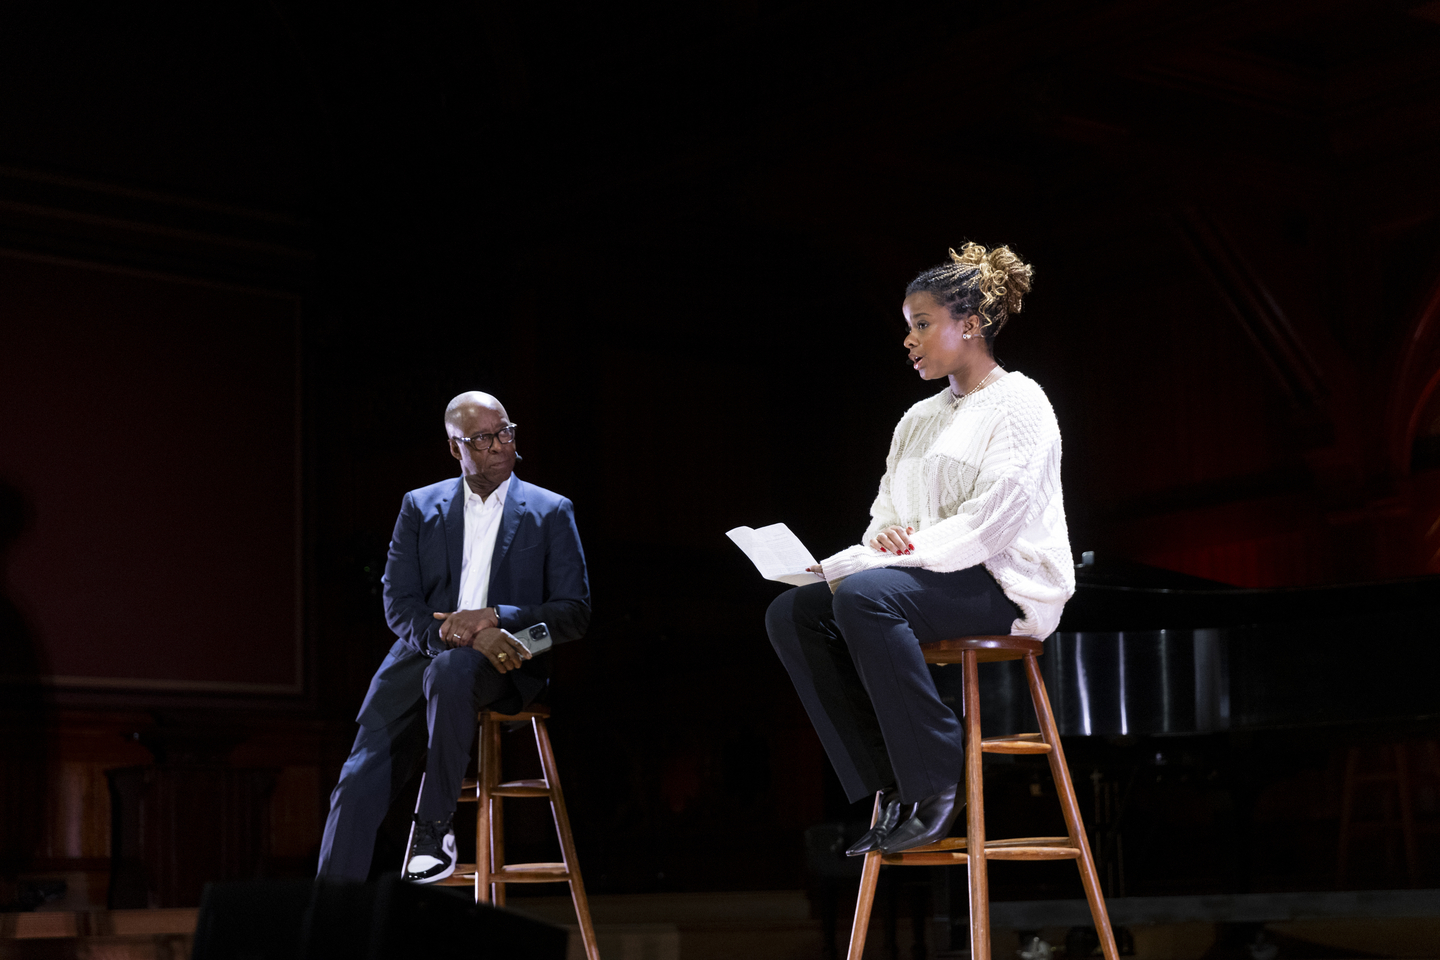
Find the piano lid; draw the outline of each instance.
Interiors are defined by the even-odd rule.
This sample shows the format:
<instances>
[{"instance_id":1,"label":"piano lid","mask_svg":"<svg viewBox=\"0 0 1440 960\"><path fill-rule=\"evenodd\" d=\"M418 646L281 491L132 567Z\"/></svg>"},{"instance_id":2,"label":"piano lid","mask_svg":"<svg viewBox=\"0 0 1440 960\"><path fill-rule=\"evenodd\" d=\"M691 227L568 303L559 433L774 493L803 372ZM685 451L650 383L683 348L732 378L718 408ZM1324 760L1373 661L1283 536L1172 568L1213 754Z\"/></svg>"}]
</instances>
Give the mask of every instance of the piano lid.
<instances>
[{"instance_id":1,"label":"piano lid","mask_svg":"<svg viewBox=\"0 0 1440 960\"><path fill-rule=\"evenodd\" d=\"M1241 588L1172 571L1086 552L1076 569L1077 593L1066 605L1058 631L1077 632L1229 628L1249 624L1323 621L1333 618L1352 619L1366 611L1413 613L1440 609L1440 575L1388 581L1320 586L1264 589Z\"/></svg>"}]
</instances>

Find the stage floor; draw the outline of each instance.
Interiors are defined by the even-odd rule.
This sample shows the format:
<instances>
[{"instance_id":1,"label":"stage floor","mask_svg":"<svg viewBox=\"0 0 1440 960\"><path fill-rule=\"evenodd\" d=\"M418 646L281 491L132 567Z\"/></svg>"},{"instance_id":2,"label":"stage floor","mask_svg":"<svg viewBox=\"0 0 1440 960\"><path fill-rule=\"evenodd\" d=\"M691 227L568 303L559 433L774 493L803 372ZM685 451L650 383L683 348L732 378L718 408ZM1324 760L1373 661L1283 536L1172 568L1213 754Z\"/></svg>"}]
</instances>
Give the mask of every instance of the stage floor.
<instances>
[{"instance_id":1,"label":"stage floor","mask_svg":"<svg viewBox=\"0 0 1440 960\"><path fill-rule=\"evenodd\" d=\"M1130 898L1111 902L1111 916L1130 930L1137 960L1200 960L1227 934L1220 920L1262 926L1282 959L1302 944L1307 959L1374 957L1440 960L1440 890L1320 894L1266 894L1237 897ZM603 957L609 960L818 960L822 955L822 929L803 890L728 893L597 896L590 899ZM108 960L185 960L189 958L198 910L192 909L104 911L44 911L0 915L0 960L63 960L104 956ZM993 904L995 960L1014 958L1021 930L1035 931L1059 948L1070 926L1089 922L1082 901L1032 901ZM570 960L583 960L568 896L516 897L511 904L529 915L571 928ZM867 958L911 957L910 923L903 917L896 928L898 953L890 953L880 916L872 923ZM939 917L928 926L928 957L945 957L946 920ZM843 953L849 922L847 910L834 933Z\"/></svg>"}]
</instances>

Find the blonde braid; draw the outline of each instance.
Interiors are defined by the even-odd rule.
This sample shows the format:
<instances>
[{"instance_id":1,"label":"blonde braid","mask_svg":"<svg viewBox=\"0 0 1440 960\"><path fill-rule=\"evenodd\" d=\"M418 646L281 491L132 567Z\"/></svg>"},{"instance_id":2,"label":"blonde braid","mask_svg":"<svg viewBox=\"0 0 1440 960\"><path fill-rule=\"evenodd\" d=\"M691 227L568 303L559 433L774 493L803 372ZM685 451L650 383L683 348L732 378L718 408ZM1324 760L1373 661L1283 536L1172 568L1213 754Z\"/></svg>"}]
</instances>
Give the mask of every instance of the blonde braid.
<instances>
[{"instance_id":1,"label":"blonde braid","mask_svg":"<svg viewBox=\"0 0 1440 960\"><path fill-rule=\"evenodd\" d=\"M1022 312L1023 296L1031 291L1033 279L1033 267L1025 263L1005 245L988 252L984 246L966 242L958 254L952 247L949 251L950 260L957 266L974 268L976 272L974 287L981 297L976 313L981 317L985 328L994 327L994 331L987 331L987 336L992 336L999 331L1011 314Z\"/></svg>"}]
</instances>

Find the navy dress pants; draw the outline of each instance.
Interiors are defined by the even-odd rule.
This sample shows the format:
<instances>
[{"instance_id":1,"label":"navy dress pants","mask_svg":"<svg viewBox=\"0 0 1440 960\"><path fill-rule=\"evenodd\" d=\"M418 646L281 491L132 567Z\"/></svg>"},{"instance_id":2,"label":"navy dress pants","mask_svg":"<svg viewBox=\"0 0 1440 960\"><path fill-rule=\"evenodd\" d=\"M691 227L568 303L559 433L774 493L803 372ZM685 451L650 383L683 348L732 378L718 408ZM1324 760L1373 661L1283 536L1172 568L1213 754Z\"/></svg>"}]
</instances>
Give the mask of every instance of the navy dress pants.
<instances>
[{"instance_id":1,"label":"navy dress pants","mask_svg":"<svg viewBox=\"0 0 1440 960\"><path fill-rule=\"evenodd\" d=\"M938 793L963 779L964 757L963 729L954 712L942 702L919 644L969 635L1007 635L1021 613L982 566L946 573L897 566L861 572L843 580L832 594L828 583L805 585L781 594L768 608L766 622L770 640L791 678L849 799L854 803L890 785L898 785L901 802L912 803Z\"/></svg>"},{"instance_id":2,"label":"navy dress pants","mask_svg":"<svg viewBox=\"0 0 1440 960\"><path fill-rule=\"evenodd\" d=\"M440 820L454 812L477 728L477 712L483 708L515 713L523 708L520 697L510 679L497 672L480 652L464 646L439 653L425 668L422 693L411 710L382 727L361 727L334 791L321 845L318 876L365 881L368 877L377 832L391 805L423 762L425 771L416 812L424 820Z\"/></svg>"}]
</instances>

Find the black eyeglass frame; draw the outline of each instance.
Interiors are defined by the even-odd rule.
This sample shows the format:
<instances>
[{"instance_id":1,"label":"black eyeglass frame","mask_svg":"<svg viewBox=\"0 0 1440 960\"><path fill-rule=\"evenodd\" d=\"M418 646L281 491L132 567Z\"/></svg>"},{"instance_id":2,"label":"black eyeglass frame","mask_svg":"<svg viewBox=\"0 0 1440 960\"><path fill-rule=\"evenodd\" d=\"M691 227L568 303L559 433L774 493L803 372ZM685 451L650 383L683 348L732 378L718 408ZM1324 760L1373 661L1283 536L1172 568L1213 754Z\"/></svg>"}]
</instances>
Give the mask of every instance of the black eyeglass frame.
<instances>
[{"instance_id":1,"label":"black eyeglass frame","mask_svg":"<svg viewBox=\"0 0 1440 960\"><path fill-rule=\"evenodd\" d=\"M494 440L498 438L502 445L513 443L515 438L515 430L518 424L510 423L494 433L484 433L471 437L459 437L453 438L458 442L466 444L472 451L479 452L488 451L493 446ZM503 436L508 433L509 440ZM479 443L483 440L483 446Z\"/></svg>"}]
</instances>

